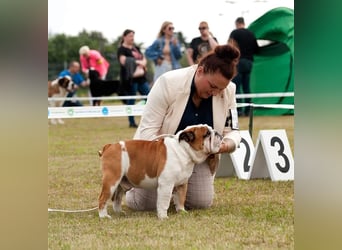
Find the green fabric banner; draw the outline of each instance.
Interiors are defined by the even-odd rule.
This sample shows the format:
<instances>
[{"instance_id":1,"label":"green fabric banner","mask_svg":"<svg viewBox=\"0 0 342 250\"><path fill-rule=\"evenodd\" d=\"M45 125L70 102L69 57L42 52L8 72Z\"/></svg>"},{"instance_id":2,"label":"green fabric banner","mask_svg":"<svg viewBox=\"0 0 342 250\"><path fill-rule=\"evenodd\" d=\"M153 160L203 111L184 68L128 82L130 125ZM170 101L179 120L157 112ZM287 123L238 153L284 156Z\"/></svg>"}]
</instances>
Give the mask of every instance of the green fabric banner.
<instances>
[{"instance_id":1,"label":"green fabric banner","mask_svg":"<svg viewBox=\"0 0 342 250\"><path fill-rule=\"evenodd\" d=\"M281 7L270 10L250 24L248 28L253 32L258 40L268 40L273 42L271 44L261 47L259 53L254 56L254 63L251 75L250 85L251 93L291 92L294 92L294 11L288 8ZM274 97L270 98L253 98L252 102L256 104L294 104L294 97ZM286 109L279 109L259 108L254 108L254 115L277 115L294 114L294 110Z\"/></svg>"}]
</instances>

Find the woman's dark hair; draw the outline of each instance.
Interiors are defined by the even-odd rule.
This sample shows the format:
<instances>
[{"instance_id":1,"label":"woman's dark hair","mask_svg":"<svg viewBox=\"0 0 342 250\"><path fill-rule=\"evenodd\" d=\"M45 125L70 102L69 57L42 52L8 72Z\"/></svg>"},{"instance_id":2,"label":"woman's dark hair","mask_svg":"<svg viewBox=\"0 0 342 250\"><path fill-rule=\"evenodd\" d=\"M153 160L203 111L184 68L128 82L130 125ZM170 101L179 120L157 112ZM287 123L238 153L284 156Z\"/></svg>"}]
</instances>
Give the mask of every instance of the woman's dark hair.
<instances>
[{"instance_id":1,"label":"woman's dark hair","mask_svg":"<svg viewBox=\"0 0 342 250\"><path fill-rule=\"evenodd\" d=\"M127 29L125 30L124 31L121 38L120 44L124 43L123 42L123 38L129 34L132 33L134 34L136 32L130 29Z\"/></svg>"},{"instance_id":2,"label":"woman's dark hair","mask_svg":"<svg viewBox=\"0 0 342 250\"><path fill-rule=\"evenodd\" d=\"M206 55L199 61L198 66L202 66L204 70L204 73L214 73L218 71L226 78L230 80L234 78L237 74L237 65L239 61L240 56L240 52L238 48L232 44L227 44L225 45L220 45L216 46L214 50L210 52Z\"/></svg>"}]
</instances>

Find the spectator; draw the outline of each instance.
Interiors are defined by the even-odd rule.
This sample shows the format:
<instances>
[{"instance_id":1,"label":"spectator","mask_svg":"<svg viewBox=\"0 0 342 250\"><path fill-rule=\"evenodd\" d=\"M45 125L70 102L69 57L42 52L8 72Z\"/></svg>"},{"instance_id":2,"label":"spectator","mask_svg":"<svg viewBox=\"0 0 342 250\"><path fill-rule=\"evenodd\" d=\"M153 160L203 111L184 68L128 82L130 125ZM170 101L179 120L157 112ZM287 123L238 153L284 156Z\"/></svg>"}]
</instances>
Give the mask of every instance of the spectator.
<instances>
[{"instance_id":1,"label":"spectator","mask_svg":"<svg viewBox=\"0 0 342 250\"><path fill-rule=\"evenodd\" d=\"M179 60L182 56L180 45L177 38L174 34L174 27L172 22L164 21L162 25L156 39L146 50L145 54L147 58L153 60L155 64L154 81L161 75L166 72L171 70L180 68L181 66Z\"/></svg>"},{"instance_id":2,"label":"spectator","mask_svg":"<svg viewBox=\"0 0 342 250\"><path fill-rule=\"evenodd\" d=\"M120 79L124 94L131 96L136 95L137 90L142 95L147 95L149 92L149 84L146 78L146 66L147 62L145 57L141 52L139 47L134 44L134 38L135 32L127 28L123 33L120 46L118 49L117 54L120 64ZM129 127L133 128L137 128L137 124L135 122L134 116L128 116L129 123ZM128 105L135 105L135 99L130 99L125 102Z\"/></svg>"},{"instance_id":3,"label":"spectator","mask_svg":"<svg viewBox=\"0 0 342 250\"><path fill-rule=\"evenodd\" d=\"M233 43L239 47L241 55L240 60L238 66L238 75L232 80L236 85L236 93L239 94L243 92L245 94L250 94L250 76L252 69L254 57L254 53L255 55L259 49L255 35L249 30L245 28L245 23L243 17L238 17L235 22L236 29L232 31L228 39L228 43ZM250 107L248 106L243 108L238 108L239 115L244 116L248 116L249 114ZM244 103L251 103L251 98L244 98Z\"/></svg>"},{"instance_id":4,"label":"spectator","mask_svg":"<svg viewBox=\"0 0 342 250\"><path fill-rule=\"evenodd\" d=\"M92 68L98 71L102 80L105 80L107 72L108 72L109 64L107 60L96 50L90 50L88 46L82 46L79 51L82 70L83 73L88 74L88 69Z\"/></svg>"},{"instance_id":5,"label":"spectator","mask_svg":"<svg viewBox=\"0 0 342 250\"><path fill-rule=\"evenodd\" d=\"M90 50L89 46L82 46L79 50L82 72L88 77L88 72L90 68L94 69L94 70L98 71L100 79L104 80L106 79L106 75L108 71L109 65L108 61L101 55L99 51L95 50ZM90 101L90 105L99 105L100 101L96 100L92 101ZM90 90L88 92L88 97L92 97Z\"/></svg>"},{"instance_id":6,"label":"spectator","mask_svg":"<svg viewBox=\"0 0 342 250\"><path fill-rule=\"evenodd\" d=\"M200 36L198 37L193 38L188 49L187 49L186 53L188 64L191 65L198 63L198 60L202 57L207 53L215 48L218 44L217 40L212 34L209 30L208 22L202 21L199 25Z\"/></svg>"},{"instance_id":7,"label":"spectator","mask_svg":"<svg viewBox=\"0 0 342 250\"><path fill-rule=\"evenodd\" d=\"M80 69L80 65L79 62L75 61L71 61L73 62L70 62L68 69L66 69L61 72L60 71L59 77L62 77L67 75L70 76L73 82L77 86L76 90L80 87L84 87L84 88L89 86L89 84L84 80L83 76L79 73ZM66 100L63 104L64 107L75 106L83 106L83 104L79 101L75 99L76 100ZM76 91L72 92L69 92L67 96L68 98L77 96L76 95Z\"/></svg>"},{"instance_id":8,"label":"spectator","mask_svg":"<svg viewBox=\"0 0 342 250\"><path fill-rule=\"evenodd\" d=\"M157 136L164 134L175 134L189 125L202 124L208 124L224 136L221 147L220 153L232 153L238 146L241 139L238 129L238 119L236 110L235 85L231 80L237 73L236 67L240 53L235 46L228 44L217 47L202 58L198 64L168 72L159 77L151 89L142 116L139 126L133 139L140 139L151 140ZM206 208L211 206L214 198L214 175L209 168L214 171L218 165L219 154L210 156L204 163L196 164L189 180L185 204L187 209L196 208ZM128 207L138 210L151 210L156 209L156 190L146 190L138 188L133 188L126 193L126 203Z\"/></svg>"}]
</instances>

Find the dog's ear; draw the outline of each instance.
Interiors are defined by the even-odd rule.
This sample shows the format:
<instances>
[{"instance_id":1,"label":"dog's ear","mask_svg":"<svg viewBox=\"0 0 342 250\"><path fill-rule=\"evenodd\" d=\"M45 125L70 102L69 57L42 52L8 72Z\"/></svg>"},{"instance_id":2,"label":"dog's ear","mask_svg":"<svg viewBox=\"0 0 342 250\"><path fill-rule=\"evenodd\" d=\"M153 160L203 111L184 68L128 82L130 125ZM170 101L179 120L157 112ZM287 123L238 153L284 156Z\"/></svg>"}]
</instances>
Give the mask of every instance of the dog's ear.
<instances>
[{"instance_id":1,"label":"dog's ear","mask_svg":"<svg viewBox=\"0 0 342 250\"><path fill-rule=\"evenodd\" d=\"M179 137L179 141L184 140L189 143L190 142L194 141L195 139L195 135L193 131L184 131L186 132L182 132Z\"/></svg>"}]
</instances>

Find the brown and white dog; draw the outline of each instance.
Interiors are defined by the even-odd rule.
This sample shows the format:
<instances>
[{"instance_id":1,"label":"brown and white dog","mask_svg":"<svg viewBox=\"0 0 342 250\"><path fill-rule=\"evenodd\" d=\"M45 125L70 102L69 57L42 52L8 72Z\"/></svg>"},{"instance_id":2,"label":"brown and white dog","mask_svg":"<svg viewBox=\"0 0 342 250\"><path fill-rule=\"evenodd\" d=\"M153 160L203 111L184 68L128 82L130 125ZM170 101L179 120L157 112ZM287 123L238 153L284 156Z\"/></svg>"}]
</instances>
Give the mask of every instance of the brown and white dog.
<instances>
[{"instance_id":1,"label":"brown and white dog","mask_svg":"<svg viewBox=\"0 0 342 250\"><path fill-rule=\"evenodd\" d=\"M48 96L49 98L60 97L66 97L68 93L74 91L76 88L70 76L64 76L58 78L53 81L48 81ZM64 100L50 100L49 102L49 106L52 107L59 107L63 106ZM61 124L65 124L63 120L59 118L60 119L51 119L51 123L53 124L57 124L57 122Z\"/></svg>"},{"instance_id":2,"label":"brown and white dog","mask_svg":"<svg viewBox=\"0 0 342 250\"><path fill-rule=\"evenodd\" d=\"M121 141L117 143L105 145L99 153L101 159L102 171L103 175L102 182L102 189L99 199L99 218L110 217L107 212L107 203L113 200L113 208L115 212L121 212L121 203L123 194L132 187L138 187L148 189L157 189L157 212L158 218L162 219L167 218L167 211L169 207L173 191L175 191L173 197L177 212L180 211L185 211L184 206L187 189L187 182L193 171L195 163L200 163L206 160L209 155L218 153L220 148L222 137L209 126L201 124L197 125L189 126L175 135L152 141L142 140L131 140Z\"/></svg>"}]
</instances>

